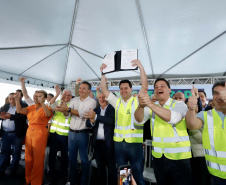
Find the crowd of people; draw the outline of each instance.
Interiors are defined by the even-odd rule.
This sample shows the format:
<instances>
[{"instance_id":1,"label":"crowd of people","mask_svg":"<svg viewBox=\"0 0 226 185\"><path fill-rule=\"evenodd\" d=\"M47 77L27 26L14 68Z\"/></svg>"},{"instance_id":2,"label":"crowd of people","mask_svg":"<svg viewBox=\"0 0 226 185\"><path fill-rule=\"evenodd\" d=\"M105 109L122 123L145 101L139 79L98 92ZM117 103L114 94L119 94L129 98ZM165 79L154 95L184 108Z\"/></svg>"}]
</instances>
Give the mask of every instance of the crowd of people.
<instances>
[{"instance_id":1,"label":"crowd of people","mask_svg":"<svg viewBox=\"0 0 226 185\"><path fill-rule=\"evenodd\" d=\"M93 158L97 161L97 185L116 185L120 180L117 176L117 168L127 164L131 164L133 184L144 185L143 170L144 170L143 149L145 127L147 123L151 132L153 164L154 172L158 185L191 185L195 184L202 185L226 185L226 89L225 82L218 82L214 84L212 90L213 100L206 104L207 99L206 93L195 88L191 89L192 95L186 100L182 92L177 92L171 99L170 94L171 90L169 82L163 78L156 79L154 86L154 93L150 98L148 92L148 80L144 68L139 60L133 60L131 65L139 67L140 73L140 80L142 85L138 95L132 95L132 83L128 80L120 80L119 87L121 97L118 97L108 89L106 76L102 72L106 65L102 63L100 70L102 74L100 87L97 87L97 97L92 94L90 82L77 79L75 87L75 97L73 97L72 92L66 89L61 92L58 85L55 87L56 95L48 94L42 90L34 92L33 101L28 95L25 85L26 78L20 77L21 89L9 94L6 104L0 109L1 127L0 179L4 177L11 153L11 147L13 148L12 159L10 167L12 177L16 174L21 152L21 148L25 137L25 173L26 185L41 185L43 181L44 165L47 142L49 139L49 152L48 161L50 180L50 185L57 185L60 179L65 184L75 185L78 178L77 168L78 151L81 161L82 173L80 181L81 185L88 185L90 173L90 160L88 156L89 141L94 152ZM56 159L59 150L61 154L61 174L56 173ZM92 139L90 142L90 133L92 133ZM60 100L55 101L61 95Z\"/></svg>"}]
</instances>

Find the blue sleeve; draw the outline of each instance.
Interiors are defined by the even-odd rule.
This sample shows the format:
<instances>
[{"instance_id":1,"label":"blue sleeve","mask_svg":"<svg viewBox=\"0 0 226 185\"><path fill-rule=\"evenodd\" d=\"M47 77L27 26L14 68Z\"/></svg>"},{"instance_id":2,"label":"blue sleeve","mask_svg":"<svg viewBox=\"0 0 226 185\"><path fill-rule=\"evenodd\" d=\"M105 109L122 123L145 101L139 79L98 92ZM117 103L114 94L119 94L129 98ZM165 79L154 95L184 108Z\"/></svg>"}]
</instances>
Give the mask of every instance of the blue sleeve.
<instances>
[{"instance_id":1,"label":"blue sleeve","mask_svg":"<svg viewBox=\"0 0 226 185\"><path fill-rule=\"evenodd\" d=\"M204 111L200 111L200 112L195 115L202 120L204 124Z\"/></svg>"}]
</instances>

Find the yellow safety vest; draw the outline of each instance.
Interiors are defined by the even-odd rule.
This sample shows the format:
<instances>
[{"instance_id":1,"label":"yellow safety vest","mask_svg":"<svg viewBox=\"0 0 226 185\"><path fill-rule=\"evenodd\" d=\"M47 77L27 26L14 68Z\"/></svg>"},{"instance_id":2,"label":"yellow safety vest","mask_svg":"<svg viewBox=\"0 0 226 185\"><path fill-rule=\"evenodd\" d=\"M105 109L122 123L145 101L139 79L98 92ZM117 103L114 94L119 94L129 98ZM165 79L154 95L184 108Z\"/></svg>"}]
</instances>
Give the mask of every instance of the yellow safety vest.
<instances>
[{"instance_id":1,"label":"yellow safety vest","mask_svg":"<svg viewBox=\"0 0 226 185\"><path fill-rule=\"evenodd\" d=\"M225 179L226 179L226 119L225 117L223 124L221 118L218 114L215 109L211 109L213 110L205 111L204 114L204 125L202 137L203 141L203 145L205 154L205 157L209 173L220 178Z\"/></svg>"},{"instance_id":2,"label":"yellow safety vest","mask_svg":"<svg viewBox=\"0 0 226 185\"><path fill-rule=\"evenodd\" d=\"M134 115L135 111L138 106L137 100L136 97L132 97L128 102L126 108L124 106L120 98L118 100L116 104L115 119L114 140L114 141L118 142L122 142L124 140L128 143L143 143L143 126L135 124L134 121L135 120Z\"/></svg>"},{"instance_id":3,"label":"yellow safety vest","mask_svg":"<svg viewBox=\"0 0 226 185\"><path fill-rule=\"evenodd\" d=\"M67 119L62 112L55 112L53 117L52 119L51 128L50 126L50 131L51 133L55 133L55 132L59 135L68 136L69 131L70 127L70 123L71 117ZM68 107L70 103L68 101L67 105ZM58 106L60 103L60 101L58 101Z\"/></svg>"},{"instance_id":4,"label":"yellow safety vest","mask_svg":"<svg viewBox=\"0 0 226 185\"><path fill-rule=\"evenodd\" d=\"M171 125L171 124L166 122L160 118L151 110L151 117L150 121L151 127L151 132L153 137L152 146L152 155L157 158L161 158L163 154L164 154L166 158L174 160L177 160L191 158L191 146L189 138L185 121L185 119L183 119L175 125ZM175 105L177 101L172 99L171 100L170 106L166 106L165 108L171 110Z\"/></svg>"}]
</instances>

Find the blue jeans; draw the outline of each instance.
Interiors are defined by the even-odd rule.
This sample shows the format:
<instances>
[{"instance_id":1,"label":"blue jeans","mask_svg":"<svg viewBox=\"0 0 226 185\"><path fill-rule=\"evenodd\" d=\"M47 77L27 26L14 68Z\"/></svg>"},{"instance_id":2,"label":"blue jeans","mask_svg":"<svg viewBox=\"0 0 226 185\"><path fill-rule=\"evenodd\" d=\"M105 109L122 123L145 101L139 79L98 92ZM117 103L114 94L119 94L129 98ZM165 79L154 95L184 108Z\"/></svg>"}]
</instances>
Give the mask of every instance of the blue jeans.
<instances>
[{"instance_id":1,"label":"blue jeans","mask_svg":"<svg viewBox=\"0 0 226 185\"><path fill-rule=\"evenodd\" d=\"M11 150L11 146L12 146L13 152L13 159L10 166L12 172L15 172L18 166L20 159L20 158L24 137L17 137L15 133L10 133L3 131L2 139L1 142L2 144L0 156L0 172L4 172L5 171L7 166L10 159Z\"/></svg>"},{"instance_id":2,"label":"blue jeans","mask_svg":"<svg viewBox=\"0 0 226 185\"><path fill-rule=\"evenodd\" d=\"M77 165L77 158L78 150L81 159L82 173L81 181L81 185L88 185L89 181L90 166L90 162L88 159L88 149L89 137L89 133L76 133L69 131L68 141L69 155L69 160L70 168L69 177L70 185L75 185L76 181Z\"/></svg>"},{"instance_id":3,"label":"blue jeans","mask_svg":"<svg viewBox=\"0 0 226 185\"><path fill-rule=\"evenodd\" d=\"M226 185L226 179L222 179L218 177L211 175L211 185Z\"/></svg>"},{"instance_id":4,"label":"blue jeans","mask_svg":"<svg viewBox=\"0 0 226 185\"><path fill-rule=\"evenodd\" d=\"M118 167L122 165L127 165L129 160L129 164L130 163L132 169L132 173L137 185L144 185L143 172L143 150L142 143L128 143L124 141L121 142L114 142L115 159L116 161L117 167Z\"/></svg>"},{"instance_id":5,"label":"blue jeans","mask_svg":"<svg viewBox=\"0 0 226 185\"><path fill-rule=\"evenodd\" d=\"M57 179L57 175L55 171L56 164L56 160L57 152L60 151L61 151L61 175L64 181L68 180L67 179L68 169L68 136L65 136L59 135L56 133L50 133L50 145L49 162L50 174L51 182L55 182Z\"/></svg>"}]
</instances>

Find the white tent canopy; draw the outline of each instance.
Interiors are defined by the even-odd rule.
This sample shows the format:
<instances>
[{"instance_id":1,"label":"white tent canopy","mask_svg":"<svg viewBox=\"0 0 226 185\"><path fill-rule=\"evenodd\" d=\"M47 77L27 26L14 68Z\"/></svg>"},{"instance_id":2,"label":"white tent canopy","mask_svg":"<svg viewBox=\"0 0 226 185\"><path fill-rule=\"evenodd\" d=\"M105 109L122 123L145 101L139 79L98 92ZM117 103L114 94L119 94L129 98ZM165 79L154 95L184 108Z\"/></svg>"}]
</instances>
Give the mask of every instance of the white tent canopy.
<instances>
[{"instance_id":1,"label":"white tent canopy","mask_svg":"<svg viewBox=\"0 0 226 185\"><path fill-rule=\"evenodd\" d=\"M85 80L92 81L100 79L100 66L104 55L113 51L138 48L138 57L141 61L149 78L165 77L168 78L204 76L207 77L222 76L226 75L226 0L194 0L188 1L174 0L170 1L166 0L159 1L153 0L56 0L40 0L36 1L24 0L17 1L9 0L0 0L0 78L9 79L14 81L18 81L19 76L27 76L30 84L42 85L51 87L57 83L62 85L66 85L78 78ZM108 79L115 80L123 78L138 79L140 73L131 71L111 73L107 75Z\"/></svg>"}]
</instances>

